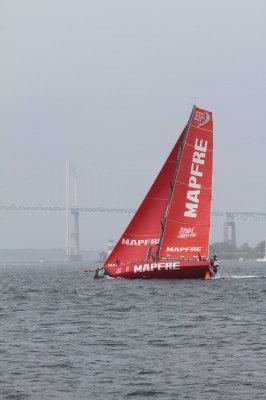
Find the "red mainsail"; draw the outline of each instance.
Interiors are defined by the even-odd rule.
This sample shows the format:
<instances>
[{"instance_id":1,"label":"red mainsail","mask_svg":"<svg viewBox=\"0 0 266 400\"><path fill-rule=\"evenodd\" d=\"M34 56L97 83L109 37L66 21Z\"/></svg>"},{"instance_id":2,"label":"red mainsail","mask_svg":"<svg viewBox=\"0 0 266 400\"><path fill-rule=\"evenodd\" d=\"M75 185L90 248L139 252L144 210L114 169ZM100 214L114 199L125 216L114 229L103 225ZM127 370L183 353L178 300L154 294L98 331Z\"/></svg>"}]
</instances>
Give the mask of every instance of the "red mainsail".
<instances>
[{"instance_id":1,"label":"red mainsail","mask_svg":"<svg viewBox=\"0 0 266 400\"><path fill-rule=\"evenodd\" d=\"M169 206L166 215L158 254L160 258L178 258L183 257L188 258L201 256L208 257L212 185L213 153L213 128L212 113L202 109L194 107L184 135L184 139L181 146L182 152L177 163L177 167L174 182L173 190L169 200Z\"/></svg>"},{"instance_id":2,"label":"red mainsail","mask_svg":"<svg viewBox=\"0 0 266 400\"><path fill-rule=\"evenodd\" d=\"M169 197L171 193L171 188L173 184L173 178L177 167L177 163L180 146L183 142L186 129L185 128L171 152L165 163L143 201L120 239L107 259L104 264L105 267L123 264L127 262L146 259L149 251L151 257L155 257L156 253L158 249L158 245L162 230L162 225L165 217L167 205L169 201Z\"/></svg>"}]
</instances>

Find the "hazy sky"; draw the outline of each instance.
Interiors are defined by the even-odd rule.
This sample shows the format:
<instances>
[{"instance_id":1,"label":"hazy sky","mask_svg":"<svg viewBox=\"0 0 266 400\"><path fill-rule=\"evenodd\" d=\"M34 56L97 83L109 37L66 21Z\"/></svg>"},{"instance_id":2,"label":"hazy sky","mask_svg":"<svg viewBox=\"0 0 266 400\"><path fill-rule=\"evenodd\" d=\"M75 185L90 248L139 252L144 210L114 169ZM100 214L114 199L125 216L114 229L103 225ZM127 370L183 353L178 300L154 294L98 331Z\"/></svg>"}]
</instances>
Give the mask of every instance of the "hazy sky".
<instances>
[{"instance_id":1,"label":"hazy sky","mask_svg":"<svg viewBox=\"0 0 266 400\"><path fill-rule=\"evenodd\" d=\"M184 1L172 0L0 0L0 75L1 79L0 102L1 145L0 150L0 205L65 205L65 159L77 162L79 185L79 205L86 207L112 207L137 208L188 120L193 104L214 111L215 147L213 210L266 212L266 132L265 128L266 94L266 2L262 0ZM65 218L63 213L23 212L0 211L0 248L30 248L65 247ZM109 238L117 239L129 221L130 215L82 214L80 218L80 243L82 249L103 249ZM239 245L245 241L255 245L266 237L266 222L237 222L237 241ZM212 240L223 241L222 218L212 222Z\"/></svg>"}]
</instances>

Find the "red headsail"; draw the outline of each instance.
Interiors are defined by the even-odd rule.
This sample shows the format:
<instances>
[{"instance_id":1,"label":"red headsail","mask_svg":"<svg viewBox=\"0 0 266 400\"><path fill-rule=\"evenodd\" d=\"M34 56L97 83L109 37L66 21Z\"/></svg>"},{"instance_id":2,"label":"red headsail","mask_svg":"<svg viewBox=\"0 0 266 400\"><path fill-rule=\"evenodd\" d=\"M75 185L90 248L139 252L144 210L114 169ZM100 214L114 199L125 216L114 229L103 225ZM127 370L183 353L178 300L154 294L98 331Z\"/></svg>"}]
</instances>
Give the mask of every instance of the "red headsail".
<instances>
[{"instance_id":1,"label":"red headsail","mask_svg":"<svg viewBox=\"0 0 266 400\"><path fill-rule=\"evenodd\" d=\"M125 231L110 255L105 262L104 266L110 266L138 260L145 260L150 248L151 255L155 256L160 238L167 205L171 191L171 185L173 182L173 177L176 169L179 149L184 137L185 129L182 133L150 189Z\"/></svg>"}]
</instances>

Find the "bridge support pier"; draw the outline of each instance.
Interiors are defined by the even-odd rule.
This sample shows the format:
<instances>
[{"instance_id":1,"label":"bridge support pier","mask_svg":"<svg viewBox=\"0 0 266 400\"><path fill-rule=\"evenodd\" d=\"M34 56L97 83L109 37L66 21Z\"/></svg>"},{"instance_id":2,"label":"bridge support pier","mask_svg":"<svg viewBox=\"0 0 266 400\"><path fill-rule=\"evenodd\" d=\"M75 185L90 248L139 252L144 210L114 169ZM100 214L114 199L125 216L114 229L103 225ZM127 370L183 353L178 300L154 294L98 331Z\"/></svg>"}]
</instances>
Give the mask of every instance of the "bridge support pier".
<instances>
[{"instance_id":1,"label":"bridge support pier","mask_svg":"<svg viewBox=\"0 0 266 400\"><path fill-rule=\"evenodd\" d=\"M77 208L77 176L76 171L72 165L71 167L69 161L66 161L66 242L65 259L68 261L80 261L82 258L80 254L79 245L79 211L73 211L73 208ZM72 185L73 187L73 193L72 190Z\"/></svg>"},{"instance_id":2,"label":"bridge support pier","mask_svg":"<svg viewBox=\"0 0 266 400\"><path fill-rule=\"evenodd\" d=\"M226 214L226 220L224 223L224 242L233 245L235 248L236 246L236 225L234 220L234 216L231 214Z\"/></svg>"}]
</instances>

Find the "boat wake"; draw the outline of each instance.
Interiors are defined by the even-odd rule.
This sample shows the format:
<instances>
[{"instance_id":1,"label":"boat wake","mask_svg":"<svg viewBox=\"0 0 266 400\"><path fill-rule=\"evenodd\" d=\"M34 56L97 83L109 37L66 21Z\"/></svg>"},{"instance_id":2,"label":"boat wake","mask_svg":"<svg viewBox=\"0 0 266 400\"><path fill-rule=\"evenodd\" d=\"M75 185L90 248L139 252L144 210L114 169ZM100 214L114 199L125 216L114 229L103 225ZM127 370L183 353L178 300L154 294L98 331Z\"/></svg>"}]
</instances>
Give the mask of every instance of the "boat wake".
<instances>
[{"instance_id":1,"label":"boat wake","mask_svg":"<svg viewBox=\"0 0 266 400\"><path fill-rule=\"evenodd\" d=\"M266 278L266 276L264 275L230 275L226 276L221 276L213 279L247 279L262 278Z\"/></svg>"}]
</instances>

